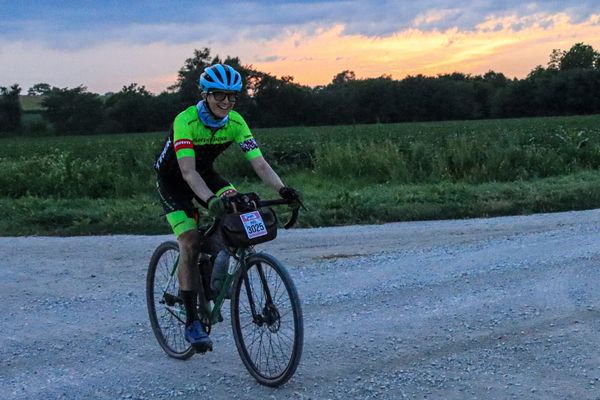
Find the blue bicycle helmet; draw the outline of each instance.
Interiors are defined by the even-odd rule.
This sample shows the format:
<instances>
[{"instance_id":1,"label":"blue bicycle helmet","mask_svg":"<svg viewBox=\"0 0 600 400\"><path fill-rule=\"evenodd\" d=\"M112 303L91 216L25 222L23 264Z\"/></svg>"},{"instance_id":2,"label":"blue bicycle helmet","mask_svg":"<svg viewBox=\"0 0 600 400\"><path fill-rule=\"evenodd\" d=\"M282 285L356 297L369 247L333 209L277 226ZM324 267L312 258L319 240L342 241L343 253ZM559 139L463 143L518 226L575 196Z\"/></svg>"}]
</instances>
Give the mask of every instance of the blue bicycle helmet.
<instances>
[{"instance_id":1,"label":"blue bicycle helmet","mask_svg":"<svg viewBox=\"0 0 600 400\"><path fill-rule=\"evenodd\" d=\"M203 92L208 92L212 90L229 91L234 91L238 92L241 91L242 85L242 79L240 74L235 69L228 65L224 64L216 64L205 68L203 73L201 75L199 81L200 87Z\"/></svg>"}]
</instances>

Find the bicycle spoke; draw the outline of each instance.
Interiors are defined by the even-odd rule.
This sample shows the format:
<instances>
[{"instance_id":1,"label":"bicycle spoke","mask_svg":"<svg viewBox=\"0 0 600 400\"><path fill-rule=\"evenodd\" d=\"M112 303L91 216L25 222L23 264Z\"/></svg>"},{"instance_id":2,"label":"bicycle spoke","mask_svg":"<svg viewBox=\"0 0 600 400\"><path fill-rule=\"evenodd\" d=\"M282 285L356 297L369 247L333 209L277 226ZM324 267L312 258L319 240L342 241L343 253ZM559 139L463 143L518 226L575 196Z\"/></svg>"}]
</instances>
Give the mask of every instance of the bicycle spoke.
<instances>
[{"instance_id":1,"label":"bicycle spoke","mask_svg":"<svg viewBox=\"0 0 600 400\"><path fill-rule=\"evenodd\" d=\"M270 352L278 368L274 370L276 371L279 369L281 369L281 365L284 363L278 359L278 353L274 347L273 343L273 339L270 335L269 338L269 345L271 350ZM281 354L282 354L284 359L285 359L285 354L280 350Z\"/></svg>"},{"instance_id":2,"label":"bicycle spoke","mask_svg":"<svg viewBox=\"0 0 600 400\"><path fill-rule=\"evenodd\" d=\"M246 325L241 326L241 328L243 331L246 327L247 328L252 325L255 325L255 322L251 321L245 324Z\"/></svg>"},{"instance_id":3,"label":"bicycle spoke","mask_svg":"<svg viewBox=\"0 0 600 400\"><path fill-rule=\"evenodd\" d=\"M279 346L279 350L284 359L285 359L285 355L284 348L281 343L281 337L279 336L277 336L278 343L276 344ZM285 346L287 348L290 346Z\"/></svg>"}]
</instances>

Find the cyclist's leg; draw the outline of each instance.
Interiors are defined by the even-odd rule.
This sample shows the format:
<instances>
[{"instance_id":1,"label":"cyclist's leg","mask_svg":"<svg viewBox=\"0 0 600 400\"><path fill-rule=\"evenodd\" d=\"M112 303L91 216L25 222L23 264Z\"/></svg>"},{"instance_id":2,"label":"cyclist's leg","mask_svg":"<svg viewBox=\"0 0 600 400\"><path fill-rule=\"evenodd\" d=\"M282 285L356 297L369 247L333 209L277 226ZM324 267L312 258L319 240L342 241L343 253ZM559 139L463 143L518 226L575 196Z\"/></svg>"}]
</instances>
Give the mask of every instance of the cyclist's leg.
<instances>
[{"instance_id":1,"label":"cyclist's leg","mask_svg":"<svg viewBox=\"0 0 600 400\"><path fill-rule=\"evenodd\" d=\"M169 185L159 181L157 187L159 193L162 206L166 213L166 217L173 230L176 235L179 247L178 278L182 297L186 311L186 326L190 326L195 320L198 320L197 307L199 272L194 264L198 256L199 248L199 234L197 230L197 225L193 217L194 208L192 202L192 196L190 190L174 188Z\"/></svg>"},{"instance_id":2,"label":"cyclist's leg","mask_svg":"<svg viewBox=\"0 0 600 400\"><path fill-rule=\"evenodd\" d=\"M203 251L211 255L213 270L210 285L214 295L219 291L226 273L229 262L230 254L220 229L217 229L208 239L203 245ZM214 192L216 196L234 196L237 192L235 187L213 170L202 173L202 177L210 189ZM201 202L205 207L206 205Z\"/></svg>"},{"instance_id":3,"label":"cyclist's leg","mask_svg":"<svg viewBox=\"0 0 600 400\"><path fill-rule=\"evenodd\" d=\"M199 273L198 268L194 267L195 260L197 260L199 249L199 233L195 228L182 233L177 238L180 251L180 255L178 267L178 278L182 292L192 292L197 296L198 291ZM190 316L196 317L195 313ZM190 321L188 317L188 324Z\"/></svg>"}]
</instances>

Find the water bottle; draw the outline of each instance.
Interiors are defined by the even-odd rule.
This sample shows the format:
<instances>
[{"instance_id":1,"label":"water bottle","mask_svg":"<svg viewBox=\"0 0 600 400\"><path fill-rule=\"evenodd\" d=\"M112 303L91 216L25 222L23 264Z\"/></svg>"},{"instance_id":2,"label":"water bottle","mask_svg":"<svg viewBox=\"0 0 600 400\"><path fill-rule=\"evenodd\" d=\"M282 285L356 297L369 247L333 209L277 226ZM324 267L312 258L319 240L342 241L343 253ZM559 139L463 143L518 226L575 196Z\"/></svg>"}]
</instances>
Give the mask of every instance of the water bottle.
<instances>
[{"instance_id":1,"label":"water bottle","mask_svg":"<svg viewBox=\"0 0 600 400\"><path fill-rule=\"evenodd\" d=\"M211 281L210 285L213 292L216 297L224 283L225 279L229 266L230 254L225 250L221 250L217 255L213 263L213 269L211 277Z\"/></svg>"}]
</instances>

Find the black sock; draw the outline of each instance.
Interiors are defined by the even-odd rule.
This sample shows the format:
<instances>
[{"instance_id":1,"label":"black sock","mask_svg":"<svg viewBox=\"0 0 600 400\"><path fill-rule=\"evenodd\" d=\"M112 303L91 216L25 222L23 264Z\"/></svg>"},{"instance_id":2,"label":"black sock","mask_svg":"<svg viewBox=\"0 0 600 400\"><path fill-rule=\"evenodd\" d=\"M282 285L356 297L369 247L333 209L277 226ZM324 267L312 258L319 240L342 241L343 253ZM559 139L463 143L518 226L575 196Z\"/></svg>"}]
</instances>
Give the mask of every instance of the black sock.
<instances>
[{"instance_id":1,"label":"black sock","mask_svg":"<svg viewBox=\"0 0 600 400\"><path fill-rule=\"evenodd\" d=\"M190 325L195 320L199 320L197 313L197 302L198 292L193 290L189 291L181 290L181 294L186 312L186 327Z\"/></svg>"}]
</instances>

